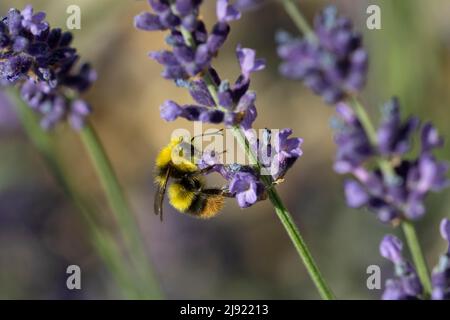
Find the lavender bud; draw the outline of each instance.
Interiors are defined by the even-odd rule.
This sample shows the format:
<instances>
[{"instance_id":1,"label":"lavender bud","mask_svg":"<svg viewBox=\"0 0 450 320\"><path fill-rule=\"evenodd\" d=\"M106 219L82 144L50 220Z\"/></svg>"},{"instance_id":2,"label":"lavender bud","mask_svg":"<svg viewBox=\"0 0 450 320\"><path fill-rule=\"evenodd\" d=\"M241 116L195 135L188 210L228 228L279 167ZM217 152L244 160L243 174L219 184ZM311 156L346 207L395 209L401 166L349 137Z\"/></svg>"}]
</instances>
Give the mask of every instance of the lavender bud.
<instances>
[{"instance_id":1,"label":"lavender bud","mask_svg":"<svg viewBox=\"0 0 450 320\"><path fill-rule=\"evenodd\" d=\"M380 245L380 252L383 257L391 261L395 264L398 264L404 261L402 255L402 251L403 245L400 239L392 235L388 235L383 238L383 239Z\"/></svg>"},{"instance_id":2,"label":"lavender bud","mask_svg":"<svg viewBox=\"0 0 450 320\"><path fill-rule=\"evenodd\" d=\"M364 188L361 184L356 181L352 180L346 180L344 184L345 195L346 197L347 205L352 208L359 208L368 203L369 199L370 199L369 196Z\"/></svg>"},{"instance_id":3,"label":"lavender bud","mask_svg":"<svg viewBox=\"0 0 450 320\"><path fill-rule=\"evenodd\" d=\"M234 6L229 3L229 0L217 0L217 5L216 9L217 17L220 22L229 22L231 21L240 19L241 15L241 14Z\"/></svg>"}]
</instances>

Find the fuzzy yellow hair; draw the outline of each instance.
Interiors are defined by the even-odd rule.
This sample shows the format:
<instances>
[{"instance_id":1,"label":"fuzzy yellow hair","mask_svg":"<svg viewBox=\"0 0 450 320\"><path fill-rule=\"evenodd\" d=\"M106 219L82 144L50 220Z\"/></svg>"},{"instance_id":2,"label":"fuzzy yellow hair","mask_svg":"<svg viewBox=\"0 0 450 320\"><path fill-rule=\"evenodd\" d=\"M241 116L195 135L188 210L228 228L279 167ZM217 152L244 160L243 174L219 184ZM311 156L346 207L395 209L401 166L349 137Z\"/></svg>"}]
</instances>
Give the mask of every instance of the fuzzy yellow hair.
<instances>
[{"instance_id":1,"label":"fuzzy yellow hair","mask_svg":"<svg viewBox=\"0 0 450 320\"><path fill-rule=\"evenodd\" d=\"M156 159L156 166L159 168L164 167L168 165L172 162L175 167L181 171L190 172L194 172L199 169L196 165L189 160L180 155L173 150L183 141L183 137L176 137L171 140L168 145L163 148L158 155Z\"/></svg>"},{"instance_id":2,"label":"fuzzy yellow hair","mask_svg":"<svg viewBox=\"0 0 450 320\"><path fill-rule=\"evenodd\" d=\"M168 194L171 205L176 209L181 212L186 212L192 204L195 198L195 192L191 190L187 190L183 185L177 183L173 183L168 190Z\"/></svg>"}]
</instances>

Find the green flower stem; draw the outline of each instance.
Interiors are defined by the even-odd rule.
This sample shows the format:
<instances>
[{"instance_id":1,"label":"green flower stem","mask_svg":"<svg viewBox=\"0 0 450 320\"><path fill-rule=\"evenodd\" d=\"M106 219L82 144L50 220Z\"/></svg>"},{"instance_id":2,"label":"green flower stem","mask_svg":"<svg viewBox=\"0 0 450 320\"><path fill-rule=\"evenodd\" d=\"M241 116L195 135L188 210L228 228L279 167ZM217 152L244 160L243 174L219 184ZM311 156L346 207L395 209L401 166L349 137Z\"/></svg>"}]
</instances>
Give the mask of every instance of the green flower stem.
<instances>
[{"instance_id":1,"label":"green flower stem","mask_svg":"<svg viewBox=\"0 0 450 320\"><path fill-rule=\"evenodd\" d=\"M334 295L321 274L315 262L292 217L288 211L284 206L274 186L270 177L262 175L261 181L265 184L269 198L273 205L278 216L295 247L318 291L321 297L326 300L330 300L335 299ZM239 126L232 126L233 134L251 161L260 168L261 167L257 157L249 146L248 141ZM210 73L205 71L203 79L218 108L225 110L222 106L221 108L218 97L218 89ZM196 44L191 33L182 27L181 31L187 45L195 48Z\"/></svg>"},{"instance_id":2,"label":"green flower stem","mask_svg":"<svg viewBox=\"0 0 450 320\"><path fill-rule=\"evenodd\" d=\"M106 196L108 202L114 215L120 231L133 263L136 268L141 281L139 284L141 288L145 293L148 298L159 298L160 294L155 281L145 250L135 218L132 214L116 175L103 147L93 126L88 121L80 133L81 139L91 159Z\"/></svg>"},{"instance_id":3,"label":"green flower stem","mask_svg":"<svg viewBox=\"0 0 450 320\"><path fill-rule=\"evenodd\" d=\"M128 298L133 299L138 297L127 274L127 267L123 265L119 250L113 239L104 231L94 222L95 213L88 207L72 185L69 178L62 166L59 162L57 152L53 142L52 136L41 129L34 114L18 95L17 90L11 89L6 92L9 98L13 101L22 124L29 138L44 159L52 174L57 182L61 187L64 193L74 204L78 209L88 227L91 241L97 252L102 259L116 281L124 296Z\"/></svg>"},{"instance_id":4,"label":"green flower stem","mask_svg":"<svg viewBox=\"0 0 450 320\"><path fill-rule=\"evenodd\" d=\"M375 128L372 123L368 114L365 109L360 102L356 97L353 97L353 104L355 112L365 131L369 139L369 140L372 145L376 145L377 143L377 133Z\"/></svg>"},{"instance_id":5,"label":"green flower stem","mask_svg":"<svg viewBox=\"0 0 450 320\"><path fill-rule=\"evenodd\" d=\"M427 265L422 252L414 225L409 221L403 218L401 225L407 241L409 249L412 255L420 279L424 287L426 296L431 295L431 283ZM283 2L285 10L303 34L311 39L318 40L304 17L299 8L295 5L293 0L279 0ZM352 97L353 106L357 116L361 123L372 145L377 145L377 135L376 130L371 121L365 109L356 97ZM383 158L377 157L377 161L380 168L384 175L390 179L395 179L396 175L394 169L389 161Z\"/></svg>"},{"instance_id":6,"label":"green flower stem","mask_svg":"<svg viewBox=\"0 0 450 320\"><path fill-rule=\"evenodd\" d=\"M312 38L310 39L315 39L314 33L312 29L307 21L293 0L279 0L281 1L283 5L285 10L300 31L306 36Z\"/></svg>"},{"instance_id":7,"label":"green flower stem","mask_svg":"<svg viewBox=\"0 0 450 320\"><path fill-rule=\"evenodd\" d=\"M377 133L375 128L371 121L369 116L366 111L364 107L356 97L352 97L355 112L365 131L370 142L372 146L376 146L378 142ZM377 162L381 170L385 176L389 179L395 179L395 174L394 170L388 160L381 157L377 157Z\"/></svg>"},{"instance_id":8,"label":"green flower stem","mask_svg":"<svg viewBox=\"0 0 450 320\"><path fill-rule=\"evenodd\" d=\"M402 228L408 244L412 257L418 273L420 279L423 285L426 297L431 296L432 286L426 261L424 257L423 252L421 248L415 228L412 222L406 220L402 222Z\"/></svg>"}]
</instances>

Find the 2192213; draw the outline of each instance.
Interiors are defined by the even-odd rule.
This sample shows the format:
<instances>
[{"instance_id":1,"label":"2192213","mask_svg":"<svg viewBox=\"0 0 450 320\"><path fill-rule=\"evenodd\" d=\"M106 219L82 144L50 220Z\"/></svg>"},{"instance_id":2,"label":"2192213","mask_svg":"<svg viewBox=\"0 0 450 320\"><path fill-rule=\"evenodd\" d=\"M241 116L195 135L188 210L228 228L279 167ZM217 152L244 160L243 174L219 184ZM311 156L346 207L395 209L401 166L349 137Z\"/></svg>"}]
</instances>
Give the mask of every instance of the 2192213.
<instances>
[{"instance_id":1,"label":"2192213","mask_svg":"<svg viewBox=\"0 0 450 320\"><path fill-rule=\"evenodd\" d=\"M231 317L239 315L268 315L269 313L269 309L268 305L253 305L249 304L249 305L244 304L242 305L237 304L234 304L230 305L225 305L224 307L223 314Z\"/></svg>"}]
</instances>

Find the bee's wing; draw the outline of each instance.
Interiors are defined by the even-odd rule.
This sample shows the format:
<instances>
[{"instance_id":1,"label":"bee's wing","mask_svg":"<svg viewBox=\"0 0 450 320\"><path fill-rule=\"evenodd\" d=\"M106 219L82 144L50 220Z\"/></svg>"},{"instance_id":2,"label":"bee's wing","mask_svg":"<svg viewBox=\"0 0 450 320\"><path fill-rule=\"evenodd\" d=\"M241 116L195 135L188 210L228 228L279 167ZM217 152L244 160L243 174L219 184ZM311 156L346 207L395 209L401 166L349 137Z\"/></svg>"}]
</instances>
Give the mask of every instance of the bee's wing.
<instances>
[{"instance_id":1,"label":"bee's wing","mask_svg":"<svg viewBox=\"0 0 450 320\"><path fill-rule=\"evenodd\" d=\"M163 202L166 190L166 189L170 175L171 168L169 167L167 170L165 177L163 182L159 184L157 192L155 193L154 206L154 210L155 214L160 216L162 222L163 218Z\"/></svg>"}]
</instances>

